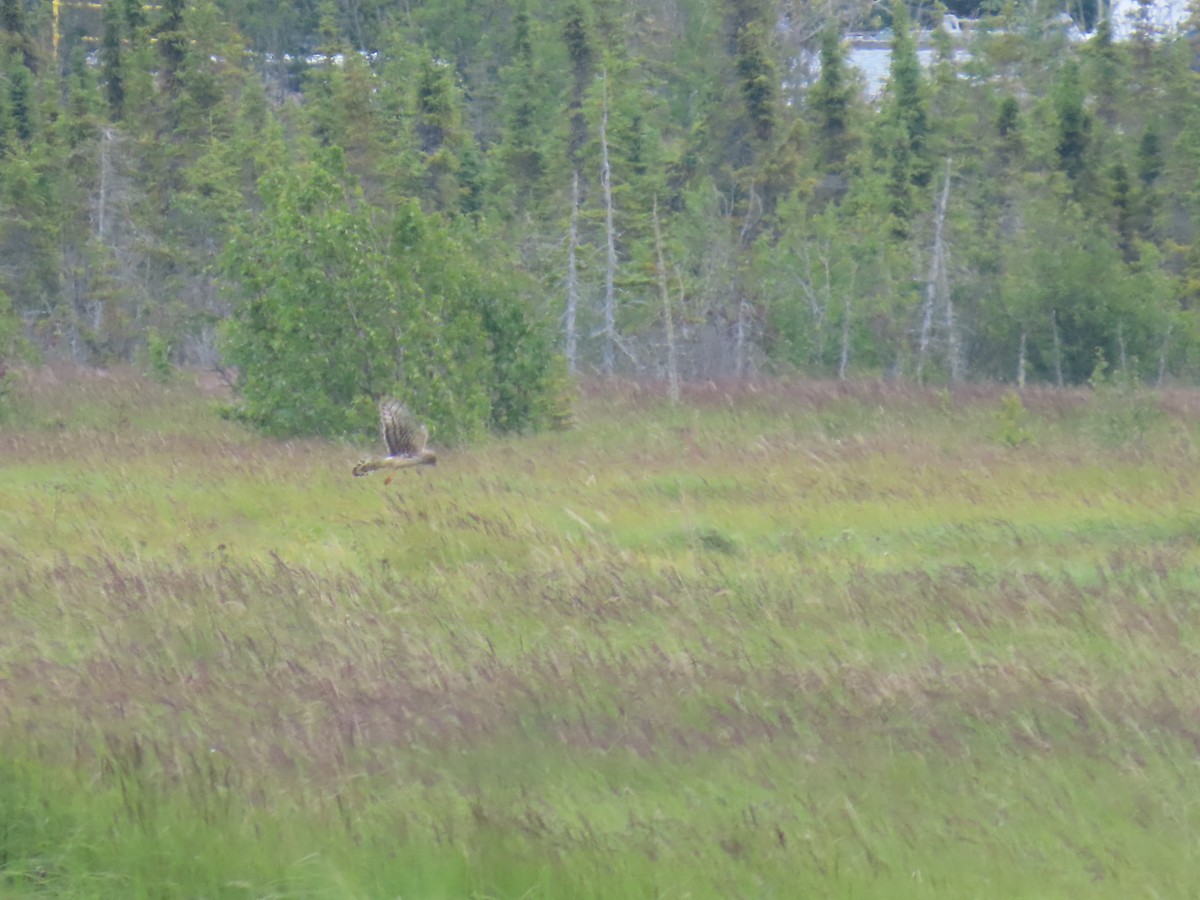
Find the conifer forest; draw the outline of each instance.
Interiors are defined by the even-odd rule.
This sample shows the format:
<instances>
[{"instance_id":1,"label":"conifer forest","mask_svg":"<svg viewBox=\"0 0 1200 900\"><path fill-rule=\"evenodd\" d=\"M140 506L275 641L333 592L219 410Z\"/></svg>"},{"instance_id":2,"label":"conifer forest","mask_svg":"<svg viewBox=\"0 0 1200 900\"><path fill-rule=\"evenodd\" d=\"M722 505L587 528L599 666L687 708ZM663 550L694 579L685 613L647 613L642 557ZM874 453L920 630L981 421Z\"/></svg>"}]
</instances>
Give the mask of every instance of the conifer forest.
<instances>
[{"instance_id":1,"label":"conifer forest","mask_svg":"<svg viewBox=\"0 0 1200 900\"><path fill-rule=\"evenodd\" d=\"M837 379L865 376L945 385L967 380L1070 385L1117 374L1143 384L1193 383L1200 374L1200 177L1200 57L1194 28L1162 33L1145 3L1117 33L1104 10L1025 1L954 6L970 33L941 28L946 7L787 0L519 0L473 3L456 0L176 0L85 3L4 0L0 17L0 358L216 368L238 382L238 414L272 434L342 434L373 422L373 398L399 385L447 441L551 423L570 373L618 374L679 384L778 373ZM885 34L891 62L881 91L872 92L850 58L849 33Z\"/></svg>"}]
</instances>

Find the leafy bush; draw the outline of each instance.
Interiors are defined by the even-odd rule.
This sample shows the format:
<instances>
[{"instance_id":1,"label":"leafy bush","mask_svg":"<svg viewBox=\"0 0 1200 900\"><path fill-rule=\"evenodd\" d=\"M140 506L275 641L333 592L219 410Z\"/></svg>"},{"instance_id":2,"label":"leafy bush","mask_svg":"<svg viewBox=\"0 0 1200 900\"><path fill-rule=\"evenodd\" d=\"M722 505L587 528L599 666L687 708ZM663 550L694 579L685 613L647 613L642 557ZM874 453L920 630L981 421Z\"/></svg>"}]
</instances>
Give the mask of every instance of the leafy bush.
<instances>
[{"instance_id":1,"label":"leafy bush","mask_svg":"<svg viewBox=\"0 0 1200 900\"><path fill-rule=\"evenodd\" d=\"M1145 389L1129 371L1124 369L1110 372L1103 354L1097 351L1093 373L1089 381L1094 393L1094 423L1099 439L1112 445L1140 444L1165 417L1153 392ZM1136 359L1132 366L1136 370Z\"/></svg>"},{"instance_id":2,"label":"leafy bush","mask_svg":"<svg viewBox=\"0 0 1200 900\"><path fill-rule=\"evenodd\" d=\"M170 342L155 329L151 329L147 334L146 355L148 374L160 383L164 384L170 381L174 373L174 366L171 359L172 349Z\"/></svg>"},{"instance_id":3,"label":"leafy bush","mask_svg":"<svg viewBox=\"0 0 1200 900\"><path fill-rule=\"evenodd\" d=\"M34 355L31 347L21 333L21 320L14 311L10 297L0 289L0 417L8 414L16 378L11 371L11 363L30 360Z\"/></svg>"},{"instance_id":4,"label":"leafy bush","mask_svg":"<svg viewBox=\"0 0 1200 900\"><path fill-rule=\"evenodd\" d=\"M1033 437L1032 433L1029 429L1029 414L1016 391L1011 390L1002 395L1001 408L997 416L997 439L1008 446L1015 447L1031 442Z\"/></svg>"},{"instance_id":5,"label":"leafy bush","mask_svg":"<svg viewBox=\"0 0 1200 900\"><path fill-rule=\"evenodd\" d=\"M241 302L226 330L226 354L240 370L240 416L271 433L333 435L375 428L374 400L393 393L424 417L441 442L467 440L486 429L514 430L541 426L553 418L556 366L547 335L511 278L489 273L489 259L438 217L425 215L414 200L388 215L368 205L345 172L338 151L329 151L321 161L275 170L260 181L264 212L237 227L224 257L224 271L241 293Z\"/></svg>"}]
</instances>

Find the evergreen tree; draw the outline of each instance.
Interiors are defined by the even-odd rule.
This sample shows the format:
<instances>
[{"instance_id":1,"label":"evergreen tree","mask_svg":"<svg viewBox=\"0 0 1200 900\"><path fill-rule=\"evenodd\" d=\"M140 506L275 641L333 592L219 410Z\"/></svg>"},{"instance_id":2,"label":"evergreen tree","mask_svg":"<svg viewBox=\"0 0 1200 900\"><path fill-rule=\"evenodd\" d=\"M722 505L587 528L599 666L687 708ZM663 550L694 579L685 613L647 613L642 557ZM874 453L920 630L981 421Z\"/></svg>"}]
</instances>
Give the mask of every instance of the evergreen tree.
<instances>
[{"instance_id":1,"label":"evergreen tree","mask_svg":"<svg viewBox=\"0 0 1200 900\"><path fill-rule=\"evenodd\" d=\"M568 6L563 28L563 37L571 66L572 76L568 113L570 122L567 146L567 156L572 169L579 170L580 155L587 137L587 124L583 109L583 102L593 75L593 64L595 52L593 48L587 11L581 0L577 0Z\"/></svg>"},{"instance_id":2,"label":"evergreen tree","mask_svg":"<svg viewBox=\"0 0 1200 900\"><path fill-rule=\"evenodd\" d=\"M1118 159L1109 170L1109 185L1110 200L1113 212L1113 226L1117 236L1117 246L1126 262L1132 262L1136 256L1134 227L1135 215L1132 184L1126 166Z\"/></svg>"},{"instance_id":3,"label":"evergreen tree","mask_svg":"<svg viewBox=\"0 0 1200 900\"><path fill-rule=\"evenodd\" d=\"M809 95L809 107L812 111L816 122L816 138L820 153L822 166L827 172L841 174L854 142L851 117L857 86L848 69L843 43L837 24L833 21L822 31L820 50L820 75Z\"/></svg>"},{"instance_id":4,"label":"evergreen tree","mask_svg":"<svg viewBox=\"0 0 1200 900\"><path fill-rule=\"evenodd\" d=\"M125 29L131 36L135 36L147 26L146 8L142 0L117 0L113 4L114 9L118 10L123 21Z\"/></svg>"},{"instance_id":5,"label":"evergreen tree","mask_svg":"<svg viewBox=\"0 0 1200 900\"><path fill-rule=\"evenodd\" d=\"M223 131L227 120L225 102L227 95L237 90L241 82L241 47L227 38L227 26L222 22L220 11L212 0L195 0L189 8L184 27L189 52L185 57L182 75L182 92L178 100L180 126L202 140L216 131Z\"/></svg>"},{"instance_id":6,"label":"evergreen tree","mask_svg":"<svg viewBox=\"0 0 1200 900\"><path fill-rule=\"evenodd\" d=\"M155 29L158 51L162 66L162 79L164 88L169 96L177 92L187 52L187 38L184 28L186 0L163 0L160 7L160 17Z\"/></svg>"},{"instance_id":7,"label":"evergreen tree","mask_svg":"<svg viewBox=\"0 0 1200 900\"><path fill-rule=\"evenodd\" d=\"M24 67L31 71L36 71L36 59L33 42L28 32L23 0L0 0L0 53L17 56Z\"/></svg>"},{"instance_id":8,"label":"evergreen tree","mask_svg":"<svg viewBox=\"0 0 1200 900\"><path fill-rule=\"evenodd\" d=\"M461 93L455 81L453 67L428 55L421 63L417 86L415 134L422 161L424 183L422 194L432 208L448 212L463 212L466 191L462 179L461 163L465 146L471 139L464 129Z\"/></svg>"},{"instance_id":9,"label":"evergreen tree","mask_svg":"<svg viewBox=\"0 0 1200 900\"><path fill-rule=\"evenodd\" d=\"M736 70L747 116L756 139L764 144L770 141L776 128L777 110L778 75L769 50L768 41L769 30L764 22L756 19L746 22L738 31L736 45Z\"/></svg>"},{"instance_id":10,"label":"evergreen tree","mask_svg":"<svg viewBox=\"0 0 1200 900\"><path fill-rule=\"evenodd\" d=\"M545 80L538 71L535 61L531 19L525 1L521 0L514 9L512 63L501 71L503 90L504 130L500 146L494 151L514 189L516 201L513 205L514 212L523 209L529 197L537 191L545 174L545 157L542 144L545 133L549 130L543 114L550 109L548 98L543 98L542 90Z\"/></svg>"},{"instance_id":11,"label":"evergreen tree","mask_svg":"<svg viewBox=\"0 0 1200 900\"><path fill-rule=\"evenodd\" d=\"M1097 116L1108 126L1114 125L1118 119L1122 98L1122 86L1128 74L1123 65L1120 52L1114 43L1110 18L1106 15L1100 21L1086 48L1087 56L1091 71L1090 79L1095 88Z\"/></svg>"},{"instance_id":12,"label":"evergreen tree","mask_svg":"<svg viewBox=\"0 0 1200 900\"><path fill-rule=\"evenodd\" d=\"M1001 175L1007 174L1024 156L1025 148L1025 141L1019 101L1011 94L1007 94L1002 100L997 114L995 127L996 139L996 154Z\"/></svg>"},{"instance_id":13,"label":"evergreen tree","mask_svg":"<svg viewBox=\"0 0 1200 900\"><path fill-rule=\"evenodd\" d=\"M1157 236L1157 222L1161 201L1158 183L1162 174L1163 156L1159 131L1152 123L1143 132L1138 144L1136 173L1138 181L1139 198L1136 211L1137 232L1143 239L1154 240Z\"/></svg>"},{"instance_id":14,"label":"evergreen tree","mask_svg":"<svg viewBox=\"0 0 1200 900\"><path fill-rule=\"evenodd\" d=\"M35 85L33 77L29 71L23 64L18 63L7 66L8 98L8 112L11 120L15 139L27 145L35 135Z\"/></svg>"},{"instance_id":15,"label":"evergreen tree","mask_svg":"<svg viewBox=\"0 0 1200 900\"><path fill-rule=\"evenodd\" d=\"M1087 156L1091 134L1091 117L1085 108L1085 97L1080 81L1078 64L1071 60L1065 63L1055 88L1055 110L1057 115L1058 133L1056 151L1059 167L1076 187L1076 197L1081 196L1083 192L1080 183L1086 174Z\"/></svg>"},{"instance_id":16,"label":"evergreen tree","mask_svg":"<svg viewBox=\"0 0 1200 900\"><path fill-rule=\"evenodd\" d=\"M122 38L122 18L120 8L114 3L109 3L104 6L103 17L104 29L100 49L101 75L110 118L114 121L120 121L125 98L125 90L121 48Z\"/></svg>"},{"instance_id":17,"label":"evergreen tree","mask_svg":"<svg viewBox=\"0 0 1200 900\"><path fill-rule=\"evenodd\" d=\"M907 238L915 211L914 188L924 188L929 184L930 166L925 151L929 129L927 120L925 87L907 10L902 2L893 5L893 35L889 80L883 109L876 121L875 153L886 176L887 207L891 217L893 234L898 238Z\"/></svg>"},{"instance_id":18,"label":"evergreen tree","mask_svg":"<svg viewBox=\"0 0 1200 900\"><path fill-rule=\"evenodd\" d=\"M897 0L893 5L893 37L891 49L890 74L883 120L898 127L899 138L905 146L906 155L910 157L909 176L914 186L923 187L929 184L931 168L925 152L929 130L925 81L917 54L917 48L907 8L901 0Z\"/></svg>"}]
</instances>

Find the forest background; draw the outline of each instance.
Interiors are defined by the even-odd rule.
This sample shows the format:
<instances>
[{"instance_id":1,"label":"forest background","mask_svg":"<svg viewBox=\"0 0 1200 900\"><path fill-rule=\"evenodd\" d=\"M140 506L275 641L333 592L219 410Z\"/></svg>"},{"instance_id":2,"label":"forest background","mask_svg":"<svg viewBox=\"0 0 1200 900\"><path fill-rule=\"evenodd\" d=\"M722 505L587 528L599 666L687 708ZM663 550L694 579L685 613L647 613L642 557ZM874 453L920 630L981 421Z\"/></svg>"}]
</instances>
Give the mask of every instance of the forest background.
<instances>
[{"instance_id":1,"label":"forest background","mask_svg":"<svg viewBox=\"0 0 1200 900\"><path fill-rule=\"evenodd\" d=\"M1101 8L1066 9L1092 36L1073 42L1058 3L953 5L952 13L979 18L966 45L936 27L946 8L756 0L515 0L511 2L332 0L110 1L99 5L3 0L0 12L0 364L27 356L97 365L132 360L165 377L179 364L219 368L238 381L237 415L275 434L342 434L373 427L373 398L399 387L445 442L554 422L568 372L596 371L681 382L780 372L842 379L860 374L943 384L969 379L1070 384L1106 377L1193 382L1200 373L1200 241L1200 86L1195 28L1156 34L1151 4L1135 12L1130 40L1117 42ZM847 31L891 28L891 78L875 98L847 62ZM919 40L929 41L932 65L918 62Z\"/></svg>"}]
</instances>

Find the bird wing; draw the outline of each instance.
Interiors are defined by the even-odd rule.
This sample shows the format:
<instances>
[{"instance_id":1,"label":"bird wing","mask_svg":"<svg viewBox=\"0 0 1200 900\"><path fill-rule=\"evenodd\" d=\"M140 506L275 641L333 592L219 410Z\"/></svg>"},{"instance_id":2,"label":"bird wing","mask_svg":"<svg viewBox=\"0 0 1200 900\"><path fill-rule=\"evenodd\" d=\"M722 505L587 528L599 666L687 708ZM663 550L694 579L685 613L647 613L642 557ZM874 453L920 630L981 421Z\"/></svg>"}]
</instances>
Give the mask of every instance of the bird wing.
<instances>
[{"instance_id":1,"label":"bird wing","mask_svg":"<svg viewBox=\"0 0 1200 900\"><path fill-rule=\"evenodd\" d=\"M424 426L419 423L402 403L392 399L381 401L380 408L382 437L387 448L389 456L414 457L420 455L427 439L427 432Z\"/></svg>"}]
</instances>

